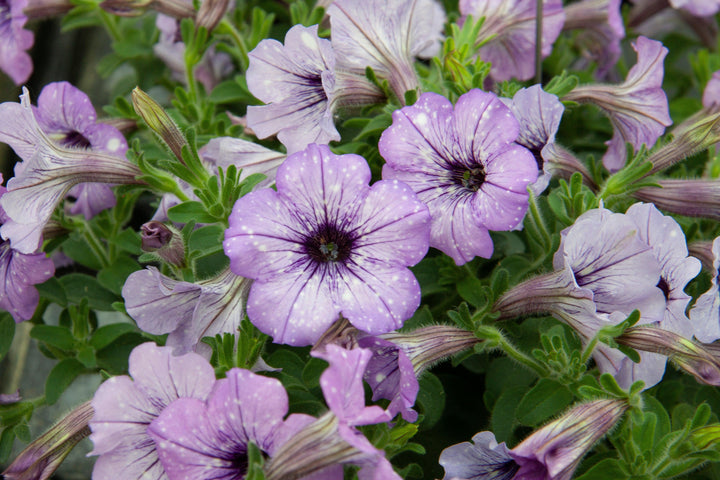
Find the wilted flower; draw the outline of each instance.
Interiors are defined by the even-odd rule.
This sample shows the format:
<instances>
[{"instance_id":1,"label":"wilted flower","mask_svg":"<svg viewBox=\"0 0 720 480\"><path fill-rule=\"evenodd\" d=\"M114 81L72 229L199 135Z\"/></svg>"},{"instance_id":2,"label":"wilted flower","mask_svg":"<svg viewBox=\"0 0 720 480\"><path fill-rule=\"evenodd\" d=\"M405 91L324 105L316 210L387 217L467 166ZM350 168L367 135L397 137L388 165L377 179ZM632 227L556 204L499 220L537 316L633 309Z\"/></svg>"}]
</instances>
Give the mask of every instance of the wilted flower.
<instances>
[{"instance_id":1,"label":"wilted flower","mask_svg":"<svg viewBox=\"0 0 720 480\"><path fill-rule=\"evenodd\" d=\"M77 443L87 437L91 433L88 424L93 415L93 410L89 401L77 407L56 424L26 447L15 459L2 474L4 480L46 480L51 476Z\"/></svg>"},{"instance_id":2,"label":"wilted flower","mask_svg":"<svg viewBox=\"0 0 720 480\"><path fill-rule=\"evenodd\" d=\"M485 18L476 43L486 42L480 47L479 54L482 59L492 63L491 78L496 81L508 80L512 78L523 81L532 78L535 73L536 18L537 2L533 0L460 0L459 7L462 16L472 15L474 19ZM554 43L562 30L565 17L561 0L543 0L542 36L541 51L543 58L550 55Z\"/></svg>"},{"instance_id":3,"label":"wilted flower","mask_svg":"<svg viewBox=\"0 0 720 480\"><path fill-rule=\"evenodd\" d=\"M247 312L250 319L260 330L271 335L275 342L297 345L311 345L341 314L359 329L376 334L398 329L419 305L420 290L416 279L407 267L420 261L427 251L429 218L427 209L406 185L397 181L379 181L369 188L370 170L366 161L358 155L335 155L325 146L311 144L305 150L289 156L277 171L277 191L264 189L249 193L236 202L225 234L224 249L234 273L254 280L248 300Z\"/></svg>"},{"instance_id":4,"label":"wilted flower","mask_svg":"<svg viewBox=\"0 0 720 480\"><path fill-rule=\"evenodd\" d=\"M625 81L619 85L585 85L576 88L565 96L563 100L594 103L607 114L614 128L614 134L611 140L607 142L608 149L603 158L603 164L612 172L619 170L626 164L626 143L630 142L637 151L643 143L651 148L667 127L672 123L668 111L668 100L662 88L663 72L663 60L668 51L660 42L640 36L632 45L637 54L637 63L629 71Z\"/></svg>"},{"instance_id":5,"label":"wilted flower","mask_svg":"<svg viewBox=\"0 0 720 480\"><path fill-rule=\"evenodd\" d=\"M288 149L289 153L301 150L311 143L327 144L330 140L339 140L340 136L334 125L333 112L335 106L335 56L329 40L318 38L317 25L306 27L298 24L287 31L284 45L273 39L262 40L249 54L250 64L247 73L248 89L259 99L268 104L263 106L249 106L247 110L248 125L260 139L277 133L279 139Z\"/></svg>"},{"instance_id":6,"label":"wilted flower","mask_svg":"<svg viewBox=\"0 0 720 480\"><path fill-rule=\"evenodd\" d=\"M153 334L168 334L167 345L173 347L175 356L193 351L210 356L210 347L201 342L203 337L235 332L241 323L244 314L243 305L247 297L251 281L236 275L227 268L215 277L195 283L174 280L162 274L154 266L129 274L122 290L126 311L137 323L139 328Z\"/></svg>"},{"instance_id":7,"label":"wilted flower","mask_svg":"<svg viewBox=\"0 0 720 480\"><path fill-rule=\"evenodd\" d=\"M10 77L16 85L21 85L27 81L33 70L32 59L27 52L32 46L34 42L34 35L32 31L23 29L28 18L23 11L28 4L28 0L0 0L0 69Z\"/></svg>"},{"instance_id":8,"label":"wilted flower","mask_svg":"<svg viewBox=\"0 0 720 480\"><path fill-rule=\"evenodd\" d=\"M160 460L169 478L174 479L184 478L193 479L244 478L248 467L247 446L251 441L266 455L271 457L283 443L300 429L316 419L303 414L292 414L285 420L288 410L288 396L283 386L278 380L261 376L244 369L234 368L227 372L226 378L217 380L207 400L196 398L179 398L166 407L149 426L148 433L154 439Z\"/></svg>"},{"instance_id":9,"label":"wilted flower","mask_svg":"<svg viewBox=\"0 0 720 480\"><path fill-rule=\"evenodd\" d=\"M194 353L174 357L169 347L158 347L152 343L145 343L135 348L129 356L129 373L132 378L125 376L112 377L100 386L93 397L92 404L95 413L90 423L92 433L90 437L95 447L90 455L99 455L93 470L93 480L115 480L122 471L122 479L135 480L147 479L164 480L168 478L159 460L155 443L148 433L148 427L168 405L179 398L188 397L204 400L208 397L215 383L214 369L206 360Z\"/></svg>"},{"instance_id":10,"label":"wilted flower","mask_svg":"<svg viewBox=\"0 0 720 480\"><path fill-rule=\"evenodd\" d=\"M387 162L383 169L383 178L400 180L408 184L428 206L432 219L430 245L443 251L461 265L478 256L489 258L494 250L488 230L511 230L521 223L528 205L527 185L537 180L538 166L530 151L516 143L519 131L518 123L510 111L494 94L475 89L461 96L454 107L445 97L434 93L424 93L413 106L401 108L393 113L393 124L382 133L378 149Z\"/></svg>"},{"instance_id":11,"label":"wilted flower","mask_svg":"<svg viewBox=\"0 0 720 480\"><path fill-rule=\"evenodd\" d=\"M10 239L13 248L23 253L34 253L40 245L43 227L49 219L57 205L74 185L91 182L132 184L139 183L135 178L141 175L141 171L123 158L97 151L87 151L59 146L42 131L32 110L28 92L24 88L21 103L7 102L0 105L0 117L10 119L0 127L0 141L8 143L24 161L15 165L16 176L9 180L7 190L0 202L9 219L0 230L4 239Z\"/></svg>"}]
</instances>

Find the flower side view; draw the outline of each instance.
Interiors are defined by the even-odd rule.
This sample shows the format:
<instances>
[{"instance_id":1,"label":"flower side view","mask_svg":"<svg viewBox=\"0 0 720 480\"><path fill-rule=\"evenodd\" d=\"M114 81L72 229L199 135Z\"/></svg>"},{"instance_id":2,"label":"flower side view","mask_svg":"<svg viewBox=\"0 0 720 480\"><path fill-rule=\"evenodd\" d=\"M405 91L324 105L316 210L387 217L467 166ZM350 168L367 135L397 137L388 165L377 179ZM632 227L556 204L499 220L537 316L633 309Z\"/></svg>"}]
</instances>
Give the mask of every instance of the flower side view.
<instances>
[{"instance_id":1,"label":"flower side view","mask_svg":"<svg viewBox=\"0 0 720 480\"><path fill-rule=\"evenodd\" d=\"M366 161L358 155L333 155L327 146L311 144L303 151L290 155L278 170L276 180L277 190L263 189L244 196L236 202L225 234L224 249L234 273L255 280L250 291L247 307L248 317L260 330L272 336L275 342L299 346L313 344L341 313L358 329L375 334L384 333L397 329L415 312L420 300L419 284L408 268L421 260L428 249L430 216L427 209L408 186L398 181L379 181L369 188L370 170Z\"/></svg>"},{"instance_id":2,"label":"flower side view","mask_svg":"<svg viewBox=\"0 0 720 480\"><path fill-rule=\"evenodd\" d=\"M32 31L23 29L28 18L24 11L28 4L28 0L1 0L0 5L0 69L8 75L16 85L21 85L27 81L33 70L33 65L31 57L27 52L34 44L34 35Z\"/></svg>"},{"instance_id":3,"label":"flower side view","mask_svg":"<svg viewBox=\"0 0 720 480\"><path fill-rule=\"evenodd\" d=\"M414 105L394 112L392 125L382 134L379 144L380 152L387 162L383 169L383 178L406 182L428 206L432 219L430 246L437 248L452 257L459 266L478 256L489 258L494 248L488 231L510 230L520 225L528 207L527 186L537 179L538 167L533 154L527 149L515 143L519 133L518 122L507 107L493 94L475 89L461 96L454 107L445 97L434 93L424 93Z\"/></svg>"}]
</instances>

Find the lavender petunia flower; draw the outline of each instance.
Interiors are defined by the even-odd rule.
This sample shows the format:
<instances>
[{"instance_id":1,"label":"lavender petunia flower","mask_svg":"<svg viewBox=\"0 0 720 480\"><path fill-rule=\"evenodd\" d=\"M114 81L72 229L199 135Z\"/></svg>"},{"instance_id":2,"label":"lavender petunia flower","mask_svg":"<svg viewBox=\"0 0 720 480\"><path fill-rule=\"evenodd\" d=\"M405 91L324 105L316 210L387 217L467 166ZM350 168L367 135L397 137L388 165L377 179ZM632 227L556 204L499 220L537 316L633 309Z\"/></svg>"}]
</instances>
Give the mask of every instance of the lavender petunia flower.
<instances>
[{"instance_id":1,"label":"lavender petunia flower","mask_svg":"<svg viewBox=\"0 0 720 480\"><path fill-rule=\"evenodd\" d=\"M390 421L392 415L378 406L365 406L362 378L372 354L369 350L358 348L348 350L330 343L323 352L313 350L312 355L326 360L330 365L321 375L320 384L330 411L302 430L285 444L267 466L265 473L268 480L295 478L317 472L337 464L354 464L362 467L358 475L361 480L400 480L382 451L376 448L369 441L356 427Z\"/></svg>"},{"instance_id":2,"label":"lavender petunia flower","mask_svg":"<svg viewBox=\"0 0 720 480\"><path fill-rule=\"evenodd\" d=\"M420 290L416 279L407 267L420 261L427 251L429 215L427 209L401 181L381 181L368 188L370 171L366 161L358 155L335 155L325 146L311 144L305 150L289 156L278 170L276 181L277 191L265 189L250 193L236 201L225 236L224 247L234 273L254 280L248 300L247 311L251 321L262 331L273 336L275 342L306 346L316 341L340 313L359 329L377 334L397 329L411 316L419 304Z\"/></svg>"},{"instance_id":3,"label":"lavender petunia flower","mask_svg":"<svg viewBox=\"0 0 720 480\"><path fill-rule=\"evenodd\" d=\"M536 196L546 189L551 178L552 167L546 163L555 159L553 146L558 128L564 112L564 107L557 96L545 92L539 84L530 87L521 89L515 94L512 100L500 98L508 106L518 122L520 127L516 142L530 150L534 156L539 170L539 176L537 181L530 186Z\"/></svg>"},{"instance_id":4,"label":"lavender petunia flower","mask_svg":"<svg viewBox=\"0 0 720 480\"><path fill-rule=\"evenodd\" d=\"M48 137L61 147L92 150L124 158L128 148L125 138L117 129L110 125L97 122L97 116L88 96L83 92L67 82L54 82L45 86L38 97L37 107L33 109L39 126ZM113 207L116 201L110 185L99 183L86 183L73 186L67 194L77 200L69 209L70 214L83 214L86 219L90 219L102 210Z\"/></svg>"},{"instance_id":5,"label":"lavender petunia flower","mask_svg":"<svg viewBox=\"0 0 720 480\"><path fill-rule=\"evenodd\" d=\"M55 269L53 261L41 252L25 254L11 248L10 242L2 241L0 245L0 278L4 279L0 288L0 308L10 313L17 323L31 319L39 303L39 294L34 285L45 282L54 275ZM4 223L8 219L0 207L0 223ZM0 186L0 199L6 192L6 187ZM2 183L2 177L0 173L0 184Z\"/></svg>"},{"instance_id":6,"label":"lavender petunia flower","mask_svg":"<svg viewBox=\"0 0 720 480\"><path fill-rule=\"evenodd\" d=\"M335 56L329 40L318 38L317 25L306 27L297 24L287 32L284 45L273 39L262 40L249 55L250 63L247 73L248 88L256 97L267 104L263 106L249 106L247 110L248 125L260 139L277 133L279 139L288 149L289 154L301 150L310 143L326 144L330 141L341 139L333 123L333 111L335 107Z\"/></svg>"},{"instance_id":7,"label":"lavender petunia flower","mask_svg":"<svg viewBox=\"0 0 720 480\"><path fill-rule=\"evenodd\" d=\"M177 356L192 351L208 356L211 352L209 346L201 342L203 337L235 332L241 323L244 314L243 307L251 283L248 279L239 277L227 269L216 277L196 283L177 281L162 275L154 266L135 272L128 276L122 290L126 310L142 330L155 334L169 333L167 344Z\"/></svg>"},{"instance_id":8,"label":"lavender petunia flower","mask_svg":"<svg viewBox=\"0 0 720 480\"><path fill-rule=\"evenodd\" d=\"M95 414L89 425L92 431L90 438L95 446L90 455L99 455L93 470L93 480L117 479L118 472L122 472L122 478L129 480L164 480L168 478L159 460L155 443L148 433L148 427L168 405L179 398L189 397L204 400L208 397L215 383L214 369L205 359L193 353L180 356L173 356L169 347L158 347L152 343L146 343L135 348L129 356L129 373L132 378L125 376L113 377L101 385L95 394L92 403Z\"/></svg>"},{"instance_id":9,"label":"lavender petunia flower","mask_svg":"<svg viewBox=\"0 0 720 480\"><path fill-rule=\"evenodd\" d=\"M537 180L538 167L531 152L515 143L519 132L518 123L509 110L494 94L475 89L461 96L455 107L443 96L433 93L424 93L413 106L393 112L393 124L382 134L379 144L380 152L387 162L383 169L383 178L400 180L408 184L429 207L432 220L430 245L450 255L459 266L477 256L489 258L494 250L488 230L511 230L521 223L528 205L527 185Z\"/></svg>"},{"instance_id":10,"label":"lavender petunia flower","mask_svg":"<svg viewBox=\"0 0 720 480\"><path fill-rule=\"evenodd\" d=\"M614 134L611 140L606 142L608 149L603 158L603 163L608 170L615 172L624 166L626 161L626 150L625 145L628 141L636 150L643 144L652 147L667 127L672 124L669 114L667 97L662 88L663 74L663 60L668 51L660 42L641 36L632 45L637 54L637 62L629 71L625 81L619 85L586 85L577 87L562 99L580 102L592 102L606 112L614 128Z\"/></svg>"},{"instance_id":11,"label":"lavender petunia flower","mask_svg":"<svg viewBox=\"0 0 720 480\"><path fill-rule=\"evenodd\" d=\"M570 4L565 7L566 18L563 30L575 30L579 31L574 40L586 51L586 55L597 64L598 68L594 75L599 78L604 78L612 67L616 64L621 54L620 42L625 36L625 31L620 9L622 0L584 0L579 2Z\"/></svg>"},{"instance_id":12,"label":"lavender petunia flower","mask_svg":"<svg viewBox=\"0 0 720 480\"><path fill-rule=\"evenodd\" d=\"M346 87L345 83L365 82L366 67L371 67L380 79L385 79L400 101L404 102L404 92L418 88L418 80L414 68L414 57L430 58L439 52L441 33L445 17L443 9L433 0L368 0L361 2L353 0L335 0L327 11L331 19L332 43L337 59L338 91L343 91ZM351 73L355 79L343 73Z\"/></svg>"},{"instance_id":13,"label":"lavender petunia flower","mask_svg":"<svg viewBox=\"0 0 720 480\"><path fill-rule=\"evenodd\" d=\"M694 329L694 336L701 342L708 343L712 342L720 338L720 293L718 285L718 280L720 265L720 237L716 237L712 243L712 270L711 285L709 289L698 298L695 304L689 313Z\"/></svg>"},{"instance_id":14,"label":"lavender petunia flower","mask_svg":"<svg viewBox=\"0 0 720 480\"><path fill-rule=\"evenodd\" d=\"M230 137L218 137L210 140L200 151L201 158L215 168L221 167L226 171L228 166L233 165L242 171L240 181L253 174L263 174L266 178L254 188L271 186L275 181L277 168L283 163L287 155L281 153L242 139Z\"/></svg>"},{"instance_id":15,"label":"lavender petunia flower","mask_svg":"<svg viewBox=\"0 0 720 480\"><path fill-rule=\"evenodd\" d=\"M473 443L465 442L446 448L440 453L439 462L446 472L443 480L461 479L466 480L512 480L517 472L519 467L510 454L504 442L498 444L492 432L484 431L476 434L472 439Z\"/></svg>"},{"instance_id":16,"label":"lavender petunia flower","mask_svg":"<svg viewBox=\"0 0 720 480\"><path fill-rule=\"evenodd\" d=\"M720 110L720 71L715 71L712 75L705 87L702 98L702 103L704 108L714 111Z\"/></svg>"},{"instance_id":17,"label":"lavender petunia flower","mask_svg":"<svg viewBox=\"0 0 720 480\"><path fill-rule=\"evenodd\" d=\"M206 480L217 479L241 479L246 475L248 464L247 451L248 445L251 441L266 455L272 457L277 448L300 429L313 421L313 417L295 413L284 420L288 412L288 396L283 386L278 380L261 376L244 369L235 368L228 371L225 378L217 381L206 401L196 398L181 398L168 405L149 426L148 433L155 440L159 457L169 478Z\"/></svg>"},{"instance_id":18,"label":"lavender petunia flower","mask_svg":"<svg viewBox=\"0 0 720 480\"><path fill-rule=\"evenodd\" d=\"M74 185L87 182L116 183L139 183L135 178L143 173L134 165L120 157L100 152L64 148L56 144L41 129L32 110L28 92L24 88L20 103L6 102L0 105L0 117L11 119L0 126L0 141L8 143L24 161L15 165L15 177L9 180L7 193L0 200L0 204L10 219L0 229L3 238L10 239L12 247L22 253L34 253L40 245L43 227L49 219L57 205Z\"/></svg>"},{"instance_id":19,"label":"lavender petunia flower","mask_svg":"<svg viewBox=\"0 0 720 480\"><path fill-rule=\"evenodd\" d=\"M28 6L28 0L0 0L0 69L8 75L17 86L21 85L27 81L33 70L32 60L27 51L33 46L34 40L33 32L23 29L28 17L22 12Z\"/></svg>"},{"instance_id":20,"label":"lavender petunia flower","mask_svg":"<svg viewBox=\"0 0 720 480\"><path fill-rule=\"evenodd\" d=\"M441 453L440 462L446 470L445 480L459 479L471 480L570 480L581 459L597 441L605 435L620 419L628 407L626 401L614 399L599 399L575 406L560 418L540 428L513 449L508 450L504 443L498 444L492 432L480 432L473 437L473 444L467 442L448 447Z\"/></svg>"},{"instance_id":21,"label":"lavender petunia flower","mask_svg":"<svg viewBox=\"0 0 720 480\"><path fill-rule=\"evenodd\" d=\"M720 11L720 0L669 0L670 6L675 9L681 9L686 11L692 15L699 17L705 17L713 15L719 11Z\"/></svg>"},{"instance_id":22,"label":"lavender petunia flower","mask_svg":"<svg viewBox=\"0 0 720 480\"><path fill-rule=\"evenodd\" d=\"M529 80L535 73L535 51L536 35L535 30L537 2L533 0L460 0L459 7L463 20L468 15L472 15L474 19L485 18L476 43L487 42L479 49L479 54L482 59L492 63L490 77L497 82L514 78L521 80ZM542 46L541 51L543 58L550 55L554 43L562 30L565 16L561 0L543 0L543 9Z\"/></svg>"}]
</instances>

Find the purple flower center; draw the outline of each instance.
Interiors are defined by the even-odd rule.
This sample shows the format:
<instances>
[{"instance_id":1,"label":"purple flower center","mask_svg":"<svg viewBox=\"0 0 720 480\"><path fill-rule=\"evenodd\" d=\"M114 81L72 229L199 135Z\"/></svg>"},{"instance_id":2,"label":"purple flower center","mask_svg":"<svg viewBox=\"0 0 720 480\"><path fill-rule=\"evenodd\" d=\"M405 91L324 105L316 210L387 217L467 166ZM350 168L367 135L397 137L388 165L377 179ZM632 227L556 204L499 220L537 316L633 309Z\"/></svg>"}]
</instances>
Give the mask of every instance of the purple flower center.
<instances>
[{"instance_id":1,"label":"purple flower center","mask_svg":"<svg viewBox=\"0 0 720 480\"><path fill-rule=\"evenodd\" d=\"M246 451L239 451L234 454L231 460L232 469L238 474L235 478L244 478L247 472L248 468L248 459Z\"/></svg>"},{"instance_id":2,"label":"purple flower center","mask_svg":"<svg viewBox=\"0 0 720 480\"><path fill-rule=\"evenodd\" d=\"M64 147L73 148L85 149L90 148L91 144L89 140L79 132L75 131L69 131L60 139L58 143Z\"/></svg>"},{"instance_id":3,"label":"purple flower center","mask_svg":"<svg viewBox=\"0 0 720 480\"><path fill-rule=\"evenodd\" d=\"M11 8L9 0L0 0L0 32L8 28L11 22Z\"/></svg>"},{"instance_id":4,"label":"purple flower center","mask_svg":"<svg viewBox=\"0 0 720 480\"><path fill-rule=\"evenodd\" d=\"M458 165L452 167L452 171L451 175L454 182L459 185L476 193L481 187L485 180L486 173L483 166L479 165L469 169L466 165Z\"/></svg>"},{"instance_id":5,"label":"purple flower center","mask_svg":"<svg viewBox=\"0 0 720 480\"><path fill-rule=\"evenodd\" d=\"M307 253L316 263L342 262L346 261L349 257L352 251L353 245L353 238L347 233L339 229L335 225L323 224L318 228L316 232L306 238L304 245Z\"/></svg>"},{"instance_id":6,"label":"purple flower center","mask_svg":"<svg viewBox=\"0 0 720 480\"><path fill-rule=\"evenodd\" d=\"M665 278L661 277L660 276L660 280L658 282L657 287L663 292L666 302L669 298L669 296L670 288Z\"/></svg>"}]
</instances>

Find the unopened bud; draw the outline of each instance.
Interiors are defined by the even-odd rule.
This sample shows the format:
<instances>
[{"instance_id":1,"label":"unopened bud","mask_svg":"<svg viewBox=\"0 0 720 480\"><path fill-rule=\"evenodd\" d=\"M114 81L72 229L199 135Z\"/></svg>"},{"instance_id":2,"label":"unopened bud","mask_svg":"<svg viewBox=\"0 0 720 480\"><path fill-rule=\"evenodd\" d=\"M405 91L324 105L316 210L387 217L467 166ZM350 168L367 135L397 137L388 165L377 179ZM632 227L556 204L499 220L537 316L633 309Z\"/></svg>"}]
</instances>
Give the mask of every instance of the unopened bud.
<instances>
[{"instance_id":1,"label":"unopened bud","mask_svg":"<svg viewBox=\"0 0 720 480\"><path fill-rule=\"evenodd\" d=\"M50 477L77 443L89 435L90 431L88 424L93 415L93 410L90 402L86 402L70 412L67 416L24 449L2 474L6 480L44 480Z\"/></svg>"},{"instance_id":2,"label":"unopened bud","mask_svg":"<svg viewBox=\"0 0 720 480\"><path fill-rule=\"evenodd\" d=\"M196 13L191 2L179 0L104 0L99 6L104 10L115 15L129 17L142 15L149 8L177 19L188 18L194 17Z\"/></svg>"},{"instance_id":3,"label":"unopened bud","mask_svg":"<svg viewBox=\"0 0 720 480\"><path fill-rule=\"evenodd\" d=\"M710 271L715 271L714 263L715 261L715 256L713 252L713 241L696 241L688 244L689 255L699 259L702 263L703 267Z\"/></svg>"},{"instance_id":4,"label":"unopened bud","mask_svg":"<svg viewBox=\"0 0 720 480\"><path fill-rule=\"evenodd\" d=\"M659 186L643 187L634 192L633 196L642 201L652 203L658 208L665 211L685 216L706 218L720 221L720 181L716 180L696 179L665 179L654 182Z\"/></svg>"},{"instance_id":5,"label":"unopened bud","mask_svg":"<svg viewBox=\"0 0 720 480\"><path fill-rule=\"evenodd\" d=\"M141 226L141 248L146 252L154 253L168 263L177 266L183 265L185 260L185 250L181 235L173 228L165 225L158 221L151 221Z\"/></svg>"},{"instance_id":6,"label":"unopened bud","mask_svg":"<svg viewBox=\"0 0 720 480\"><path fill-rule=\"evenodd\" d=\"M200 6L196 18L196 27L205 27L210 32L218 25L228 9L229 0L204 0Z\"/></svg>"},{"instance_id":7,"label":"unopened bud","mask_svg":"<svg viewBox=\"0 0 720 480\"><path fill-rule=\"evenodd\" d=\"M182 162L182 147L189 144L175 123L161 106L146 93L137 86L132 93L132 100L135 111L142 117L145 122L167 145L176 157L176 158Z\"/></svg>"}]
</instances>

